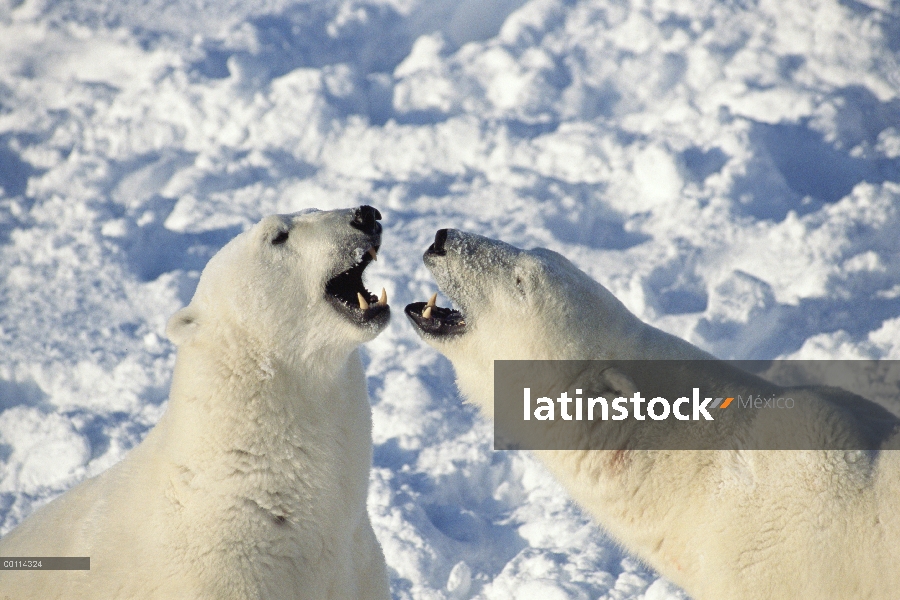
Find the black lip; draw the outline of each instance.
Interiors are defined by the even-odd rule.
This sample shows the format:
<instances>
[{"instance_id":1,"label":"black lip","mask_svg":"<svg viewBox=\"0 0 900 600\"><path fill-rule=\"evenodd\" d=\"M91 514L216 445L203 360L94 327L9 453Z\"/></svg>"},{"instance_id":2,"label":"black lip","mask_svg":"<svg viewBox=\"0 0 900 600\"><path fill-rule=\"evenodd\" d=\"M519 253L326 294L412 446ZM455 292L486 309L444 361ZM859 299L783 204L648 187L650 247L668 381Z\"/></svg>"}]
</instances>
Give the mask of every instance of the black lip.
<instances>
[{"instance_id":1,"label":"black lip","mask_svg":"<svg viewBox=\"0 0 900 600\"><path fill-rule=\"evenodd\" d=\"M390 309L389 305L383 305L373 304L367 309L363 310L358 307L349 306L342 301L332 296L328 296L328 299L338 311L351 321L360 326L379 326L387 323L390 315Z\"/></svg>"},{"instance_id":2,"label":"black lip","mask_svg":"<svg viewBox=\"0 0 900 600\"><path fill-rule=\"evenodd\" d=\"M430 336L448 336L462 334L466 329L466 322L462 313L457 310L437 306L433 306L430 318L422 317L422 311L426 308L427 302L415 302L407 305L404 310L405 314L419 331Z\"/></svg>"},{"instance_id":3,"label":"black lip","mask_svg":"<svg viewBox=\"0 0 900 600\"><path fill-rule=\"evenodd\" d=\"M362 280L362 276L365 269L373 259L369 253L364 253L360 262L328 280L325 285L325 293L326 297L338 311L353 322L360 325L377 324L387 321L390 311L388 305L377 304L379 298L364 287ZM369 304L368 309L360 309L357 294L362 294ZM379 245L371 246L377 252Z\"/></svg>"}]
</instances>

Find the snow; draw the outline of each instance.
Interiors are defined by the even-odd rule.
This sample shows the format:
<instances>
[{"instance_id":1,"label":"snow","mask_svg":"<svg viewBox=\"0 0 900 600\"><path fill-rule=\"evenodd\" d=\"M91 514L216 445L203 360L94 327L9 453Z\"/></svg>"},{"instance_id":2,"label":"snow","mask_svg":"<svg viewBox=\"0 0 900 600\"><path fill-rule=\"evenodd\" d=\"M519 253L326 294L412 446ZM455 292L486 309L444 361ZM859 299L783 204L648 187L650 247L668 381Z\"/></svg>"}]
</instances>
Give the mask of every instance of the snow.
<instances>
[{"instance_id":1,"label":"snow","mask_svg":"<svg viewBox=\"0 0 900 600\"><path fill-rule=\"evenodd\" d=\"M164 410L175 352L163 333L168 316L189 301L204 263L225 241L267 213L371 204L384 214L384 246L366 276L370 288L386 287L395 313L391 327L364 349L374 414L375 458L369 504L398 598L533 598L677 599L682 592L617 548L528 454L491 451L491 427L459 400L450 363L420 342L401 314L404 304L425 299L437 288L419 258L440 226L467 229L525 247L544 246L561 252L608 287L640 317L725 358L900 358L900 4L896 0L840 1L548 0L446 3L435 0L246 0L212 3L177 0L0 0L0 534L82 478L102 472L142 439Z\"/></svg>"}]
</instances>

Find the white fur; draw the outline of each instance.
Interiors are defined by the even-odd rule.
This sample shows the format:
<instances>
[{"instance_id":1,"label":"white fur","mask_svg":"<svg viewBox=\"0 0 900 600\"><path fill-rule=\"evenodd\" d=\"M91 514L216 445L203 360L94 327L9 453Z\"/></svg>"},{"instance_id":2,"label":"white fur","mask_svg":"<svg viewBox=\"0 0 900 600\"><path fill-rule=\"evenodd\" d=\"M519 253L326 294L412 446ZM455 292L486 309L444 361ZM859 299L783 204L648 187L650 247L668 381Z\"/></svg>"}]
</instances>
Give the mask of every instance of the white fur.
<instances>
[{"instance_id":1,"label":"white fur","mask_svg":"<svg viewBox=\"0 0 900 600\"><path fill-rule=\"evenodd\" d=\"M33 514L0 541L0 556L91 556L90 572L0 572L0 593L16 600L60 598L245 599L337 600L390 598L385 563L365 508L371 457L371 414L357 345L374 337L384 325L361 327L337 312L324 296L324 281L354 264L366 249L366 236L350 226L352 210L268 217L227 244L206 266L191 304L170 319L168 334L179 346L167 412L142 443L111 469L81 484ZM290 236L285 244L272 245L273 236L286 229Z\"/></svg>"},{"instance_id":2,"label":"white fur","mask_svg":"<svg viewBox=\"0 0 900 600\"><path fill-rule=\"evenodd\" d=\"M744 599L891 599L900 597L900 452L891 449L878 452L794 451L593 451L539 451L535 453L589 512L623 545L699 600ZM541 248L526 252L494 240L450 230L443 256L426 253L425 261L444 292L463 309L468 329L460 335L438 336L423 334L424 339L452 360L462 392L489 417L493 415L493 359L715 359L696 347L641 322L604 288L558 254ZM635 373L633 379L612 371L603 384L626 397L650 384L655 373ZM705 373L691 375L693 384L714 386L735 375L720 361ZM810 430L820 433L833 425L814 411L802 414ZM827 409L829 392L803 391ZM896 436L885 445L897 448Z\"/></svg>"}]
</instances>

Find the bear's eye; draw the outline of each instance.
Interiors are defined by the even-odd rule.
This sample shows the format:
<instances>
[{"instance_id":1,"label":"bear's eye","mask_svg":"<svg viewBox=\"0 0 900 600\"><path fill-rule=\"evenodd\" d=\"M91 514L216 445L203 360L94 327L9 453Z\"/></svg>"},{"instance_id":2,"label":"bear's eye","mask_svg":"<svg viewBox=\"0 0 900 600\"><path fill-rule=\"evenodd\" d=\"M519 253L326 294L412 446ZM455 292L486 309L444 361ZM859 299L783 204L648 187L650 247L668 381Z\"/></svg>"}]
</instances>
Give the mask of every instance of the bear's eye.
<instances>
[{"instance_id":1,"label":"bear's eye","mask_svg":"<svg viewBox=\"0 0 900 600\"><path fill-rule=\"evenodd\" d=\"M283 244L288 240L289 234L289 230L283 230L279 231L271 241L271 245L279 245Z\"/></svg>"},{"instance_id":2,"label":"bear's eye","mask_svg":"<svg viewBox=\"0 0 900 600\"><path fill-rule=\"evenodd\" d=\"M526 296L526 291L523 278L520 276L516 276L515 282L516 288L520 295Z\"/></svg>"}]
</instances>

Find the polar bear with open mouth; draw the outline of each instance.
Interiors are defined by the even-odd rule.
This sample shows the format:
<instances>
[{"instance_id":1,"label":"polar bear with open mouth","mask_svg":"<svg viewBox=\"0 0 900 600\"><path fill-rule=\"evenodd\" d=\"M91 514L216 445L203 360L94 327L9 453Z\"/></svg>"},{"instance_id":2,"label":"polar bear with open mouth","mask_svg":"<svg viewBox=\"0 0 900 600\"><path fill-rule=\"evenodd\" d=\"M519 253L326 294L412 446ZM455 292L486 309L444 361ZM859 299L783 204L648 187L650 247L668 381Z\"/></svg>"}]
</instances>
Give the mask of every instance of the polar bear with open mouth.
<instances>
[{"instance_id":1,"label":"polar bear with open mouth","mask_svg":"<svg viewBox=\"0 0 900 600\"><path fill-rule=\"evenodd\" d=\"M634 450L627 439L616 450L540 449L536 454L572 494L618 541L698 600L745 599L884 599L900 597L900 451L882 448L897 448L896 418L881 409L869 408L881 427L881 451L661 450ZM489 417L494 416L494 360L646 360L645 369L628 373L612 368L602 371L598 382L566 381L562 388L596 386L624 399L653 386L695 384L714 386L735 383L765 385L686 342L643 323L602 286L557 253L541 248L527 251L474 234L440 229L423 258L442 290L460 309L440 308L433 299L408 305L405 312L423 339L451 359L461 392ZM794 413L804 420L801 435L856 435L859 431L842 432L843 422L832 418L841 409L831 388L794 390L810 399L815 410ZM704 361L703 373L654 373L668 361ZM752 434L753 422L721 420L733 435ZM571 443L573 448L593 448L589 425Z\"/></svg>"},{"instance_id":2,"label":"polar bear with open mouth","mask_svg":"<svg viewBox=\"0 0 900 600\"><path fill-rule=\"evenodd\" d=\"M191 303L171 318L166 332L179 347L167 410L157 425L121 462L36 511L0 541L0 556L90 556L90 571L0 571L0 595L18 600L62 598L127 599L278 599L337 600L390 598L386 566L365 508L372 453L371 414L358 346L380 334L391 316L384 291L379 299L363 287L362 274L381 246L380 213L369 205L353 209L269 216L222 248L206 265Z\"/></svg>"}]
</instances>

